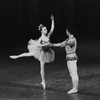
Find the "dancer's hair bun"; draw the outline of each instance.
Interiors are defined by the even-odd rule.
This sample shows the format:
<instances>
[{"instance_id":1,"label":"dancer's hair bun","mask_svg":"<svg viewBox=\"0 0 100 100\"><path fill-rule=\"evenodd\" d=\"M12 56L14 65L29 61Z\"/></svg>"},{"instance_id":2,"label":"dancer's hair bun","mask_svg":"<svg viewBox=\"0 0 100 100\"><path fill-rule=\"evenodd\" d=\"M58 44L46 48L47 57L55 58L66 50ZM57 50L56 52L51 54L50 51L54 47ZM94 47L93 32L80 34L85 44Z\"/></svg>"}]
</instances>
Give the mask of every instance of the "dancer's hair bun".
<instances>
[{"instance_id":1,"label":"dancer's hair bun","mask_svg":"<svg viewBox=\"0 0 100 100\"><path fill-rule=\"evenodd\" d=\"M41 30L43 26L41 23L38 27L38 30Z\"/></svg>"}]
</instances>

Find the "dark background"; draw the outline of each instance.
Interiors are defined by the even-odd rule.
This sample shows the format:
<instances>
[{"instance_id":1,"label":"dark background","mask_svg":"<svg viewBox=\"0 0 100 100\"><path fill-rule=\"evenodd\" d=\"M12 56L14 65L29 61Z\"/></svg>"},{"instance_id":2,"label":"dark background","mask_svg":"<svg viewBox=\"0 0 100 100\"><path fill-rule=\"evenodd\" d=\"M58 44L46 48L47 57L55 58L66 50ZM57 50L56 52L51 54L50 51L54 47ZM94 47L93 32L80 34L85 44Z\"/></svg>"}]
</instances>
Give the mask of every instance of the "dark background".
<instances>
[{"instance_id":1,"label":"dark background","mask_svg":"<svg viewBox=\"0 0 100 100\"><path fill-rule=\"evenodd\" d=\"M100 20L100 0L0 0L0 98L6 99L9 98L19 100L24 98L31 100L35 99L36 100L40 98L47 99L52 97L53 99L62 99L62 97L67 100L73 99L90 100L94 100L95 98L100 100L100 46L99 48L100 42L99 36L100 32L100 24L99 26ZM78 66L78 72L80 80L79 85L79 89L80 93L75 96L69 97L65 97L67 92L72 86L70 76L67 68L65 56L66 57L64 48L58 48L54 47L52 48L55 52L55 58L54 62L45 65L46 78L47 90L47 94L44 93L40 84L41 80L40 75L40 65L38 60L33 57L29 57L21 58L13 60L8 57L11 55L15 55L20 54L27 51L27 44L30 38L35 39L39 38L41 34L38 30L38 25L41 23L45 25L48 29L49 32L51 23L50 15L53 14L55 18L55 28L54 32L51 37L51 43L61 42L67 38L65 31L67 25L73 26L74 32L78 42L77 53L79 59L77 64ZM57 92L61 90L62 92ZM64 95L60 94L64 93Z\"/></svg>"},{"instance_id":2,"label":"dark background","mask_svg":"<svg viewBox=\"0 0 100 100\"><path fill-rule=\"evenodd\" d=\"M0 44L2 50L22 45L26 45L30 38L34 39L39 38L40 34L41 35L39 31L38 30L38 25L41 23L45 25L48 29L48 31L50 30L51 22L50 16L53 14L55 18L55 28L54 32L51 37L51 42L60 42L66 39L67 38L66 35L65 30L68 25L72 26L74 30L73 32L77 38L80 44L81 43L85 43L93 41L99 40L100 28L100 24L99 26L100 20L100 1L98 0L0 0Z\"/></svg>"}]
</instances>

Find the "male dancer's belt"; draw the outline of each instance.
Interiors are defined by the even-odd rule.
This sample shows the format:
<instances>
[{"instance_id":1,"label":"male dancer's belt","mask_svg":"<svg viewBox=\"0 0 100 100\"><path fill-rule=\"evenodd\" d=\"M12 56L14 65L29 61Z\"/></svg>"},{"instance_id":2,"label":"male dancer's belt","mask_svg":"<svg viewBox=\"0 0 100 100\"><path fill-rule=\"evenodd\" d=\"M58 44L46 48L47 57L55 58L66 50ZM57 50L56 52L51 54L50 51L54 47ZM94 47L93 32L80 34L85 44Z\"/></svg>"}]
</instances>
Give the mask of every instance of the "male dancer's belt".
<instances>
[{"instance_id":1,"label":"male dancer's belt","mask_svg":"<svg viewBox=\"0 0 100 100\"><path fill-rule=\"evenodd\" d=\"M72 53L66 53L68 54L72 54L76 52L70 52Z\"/></svg>"}]
</instances>

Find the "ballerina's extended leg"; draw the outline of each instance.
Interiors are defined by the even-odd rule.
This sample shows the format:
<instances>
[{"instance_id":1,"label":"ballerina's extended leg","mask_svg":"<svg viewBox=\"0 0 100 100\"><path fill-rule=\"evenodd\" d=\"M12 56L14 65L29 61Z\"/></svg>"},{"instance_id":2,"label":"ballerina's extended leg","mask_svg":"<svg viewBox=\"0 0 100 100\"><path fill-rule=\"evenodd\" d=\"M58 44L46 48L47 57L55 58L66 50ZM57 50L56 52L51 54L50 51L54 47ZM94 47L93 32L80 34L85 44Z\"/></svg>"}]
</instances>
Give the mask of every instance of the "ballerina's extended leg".
<instances>
[{"instance_id":1,"label":"ballerina's extended leg","mask_svg":"<svg viewBox=\"0 0 100 100\"><path fill-rule=\"evenodd\" d=\"M15 55L9 56L10 58L15 59L22 57L31 56L32 56L31 52L27 52L29 53L23 53L19 55Z\"/></svg>"}]
</instances>

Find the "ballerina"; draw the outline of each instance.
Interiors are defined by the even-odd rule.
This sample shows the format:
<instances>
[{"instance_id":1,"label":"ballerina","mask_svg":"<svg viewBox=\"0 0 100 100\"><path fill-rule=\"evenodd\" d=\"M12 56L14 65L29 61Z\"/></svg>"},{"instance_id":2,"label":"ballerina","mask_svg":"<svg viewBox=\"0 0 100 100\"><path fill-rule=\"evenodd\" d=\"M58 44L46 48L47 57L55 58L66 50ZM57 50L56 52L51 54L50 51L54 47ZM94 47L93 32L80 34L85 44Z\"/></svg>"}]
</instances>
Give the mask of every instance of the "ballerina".
<instances>
[{"instance_id":1,"label":"ballerina","mask_svg":"<svg viewBox=\"0 0 100 100\"><path fill-rule=\"evenodd\" d=\"M51 26L50 32L48 33L47 29L44 25L40 24L38 28L39 30L40 32L41 30L41 35L39 39L37 40L30 39L28 43L28 46L27 47L29 52L23 53L19 55L14 55L10 56L10 58L15 59L22 57L26 57L26 56L28 57L33 56L38 60L40 61L40 70L41 68L40 73L42 81L41 84L43 87L44 90L46 88L45 75L44 69L45 63L53 62L55 58L55 54L53 50L50 48L52 45L50 42L50 37L52 34L54 30L54 17L52 14L51 17L50 17L52 21Z\"/></svg>"}]
</instances>

